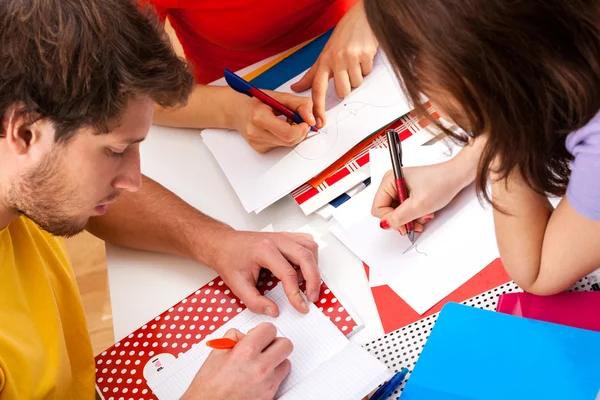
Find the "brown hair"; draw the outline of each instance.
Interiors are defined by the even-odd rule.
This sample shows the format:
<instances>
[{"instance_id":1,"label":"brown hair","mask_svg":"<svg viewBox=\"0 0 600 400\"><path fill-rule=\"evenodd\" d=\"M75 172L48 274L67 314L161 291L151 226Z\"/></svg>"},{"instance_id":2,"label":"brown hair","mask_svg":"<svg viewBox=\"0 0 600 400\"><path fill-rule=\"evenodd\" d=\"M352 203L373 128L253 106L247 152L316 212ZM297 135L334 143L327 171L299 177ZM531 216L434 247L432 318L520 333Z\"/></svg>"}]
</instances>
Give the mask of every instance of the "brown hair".
<instances>
[{"instance_id":1,"label":"brown hair","mask_svg":"<svg viewBox=\"0 0 600 400\"><path fill-rule=\"evenodd\" d=\"M110 122L120 117L130 99L139 96L148 96L161 106L170 107L185 103L192 89L193 79L184 60L178 58L172 48L168 38L153 13L140 9L130 0L3 0L0 4L0 115L4 116L9 107L19 105L23 113L37 118L47 118L55 123L57 141L66 141L80 127L93 127L99 134L108 132ZM0 137L4 128L0 127Z\"/></svg>"},{"instance_id":2,"label":"brown hair","mask_svg":"<svg viewBox=\"0 0 600 400\"><path fill-rule=\"evenodd\" d=\"M420 112L426 112L419 104L419 96L424 93L446 110L450 117L472 137L490 134L478 168L477 186L480 192L485 188L492 162L502 178L518 167L529 186L541 194L563 195L570 174L569 163L572 157L565 148L566 135L586 124L600 110L600 0L364 0L368 20L381 46L388 56L411 99ZM448 99L432 97L441 93L448 95ZM483 191L483 196L489 200L489 193Z\"/></svg>"}]
</instances>

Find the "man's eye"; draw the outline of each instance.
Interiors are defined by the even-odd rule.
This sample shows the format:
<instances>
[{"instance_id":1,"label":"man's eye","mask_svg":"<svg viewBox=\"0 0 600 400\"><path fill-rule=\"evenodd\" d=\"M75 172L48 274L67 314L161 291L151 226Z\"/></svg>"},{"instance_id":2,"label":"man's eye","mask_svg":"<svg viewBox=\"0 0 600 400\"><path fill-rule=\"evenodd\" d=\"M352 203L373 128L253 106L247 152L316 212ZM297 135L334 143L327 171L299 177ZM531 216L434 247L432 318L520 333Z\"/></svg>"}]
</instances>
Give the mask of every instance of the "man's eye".
<instances>
[{"instance_id":1,"label":"man's eye","mask_svg":"<svg viewBox=\"0 0 600 400\"><path fill-rule=\"evenodd\" d=\"M114 157L122 157L125 153L125 151L119 152L109 149L107 149L107 152L109 156Z\"/></svg>"}]
</instances>

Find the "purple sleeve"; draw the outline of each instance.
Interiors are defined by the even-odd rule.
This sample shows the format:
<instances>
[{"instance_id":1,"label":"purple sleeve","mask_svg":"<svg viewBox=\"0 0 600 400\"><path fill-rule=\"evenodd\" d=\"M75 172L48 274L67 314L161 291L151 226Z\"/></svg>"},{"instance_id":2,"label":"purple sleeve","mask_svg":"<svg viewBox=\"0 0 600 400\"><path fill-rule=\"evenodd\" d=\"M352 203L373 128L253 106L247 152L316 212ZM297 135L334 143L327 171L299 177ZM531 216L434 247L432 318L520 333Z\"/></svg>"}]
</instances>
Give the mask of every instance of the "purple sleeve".
<instances>
[{"instance_id":1,"label":"purple sleeve","mask_svg":"<svg viewBox=\"0 0 600 400\"><path fill-rule=\"evenodd\" d=\"M600 221L600 112L586 125L579 130L572 133L567 137L566 144L566 149L575 157L571 164L571 175L567 190L567 198L572 207L580 214L589 219Z\"/></svg>"}]
</instances>

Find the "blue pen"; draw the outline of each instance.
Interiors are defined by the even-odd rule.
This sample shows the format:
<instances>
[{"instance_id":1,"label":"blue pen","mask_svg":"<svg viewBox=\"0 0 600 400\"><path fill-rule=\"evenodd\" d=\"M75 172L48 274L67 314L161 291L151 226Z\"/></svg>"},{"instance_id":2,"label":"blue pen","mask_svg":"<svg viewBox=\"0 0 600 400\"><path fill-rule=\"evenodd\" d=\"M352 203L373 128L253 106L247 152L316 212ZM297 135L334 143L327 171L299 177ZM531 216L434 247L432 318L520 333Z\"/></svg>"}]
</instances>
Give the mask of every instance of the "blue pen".
<instances>
[{"instance_id":1,"label":"blue pen","mask_svg":"<svg viewBox=\"0 0 600 400\"><path fill-rule=\"evenodd\" d=\"M225 68L224 74L225 80L232 89L247 96L256 98L263 103L278 111L285 116L297 124L303 123L305 122L299 114L291 110L276 100L252 85L248 82L231 71ZM318 132L316 128L311 126L311 131Z\"/></svg>"},{"instance_id":2,"label":"blue pen","mask_svg":"<svg viewBox=\"0 0 600 400\"><path fill-rule=\"evenodd\" d=\"M409 371L407 368L403 368L402 370L393 376L390 380L385 383L371 396L370 400L381 400L385 399L391 395L400 385L404 380Z\"/></svg>"}]
</instances>

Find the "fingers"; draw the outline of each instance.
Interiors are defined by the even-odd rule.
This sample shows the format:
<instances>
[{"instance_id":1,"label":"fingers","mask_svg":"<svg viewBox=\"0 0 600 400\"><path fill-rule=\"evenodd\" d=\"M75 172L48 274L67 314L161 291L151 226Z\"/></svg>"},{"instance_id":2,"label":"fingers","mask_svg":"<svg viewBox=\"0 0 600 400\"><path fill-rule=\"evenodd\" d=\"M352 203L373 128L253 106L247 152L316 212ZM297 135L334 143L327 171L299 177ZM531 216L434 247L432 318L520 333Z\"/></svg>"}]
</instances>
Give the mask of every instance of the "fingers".
<instances>
[{"instance_id":1,"label":"fingers","mask_svg":"<svg viewBox=\"0 0 600 400\"><path fill-rule=\"evenodd\" d=\"M274 324L263 322L258 325L248 332L248 333L235 348L240 347L245 351L247 351L252 354L262 353L276 338L277 330Z\"/></svg>"},{"instance_id":2,"label":"fingers","mask_svg":"<svg viewBox=\"0 0 600 400\"><path fill-rule=\"evenodd\" d=\"M267 365L278 366L288 358L292 352L294 347L292 343L289 339L282 337L277 337L263 352L262 359Z\"/></svg>"},{"instance_id":3,"label":"fingers","mask_svg":"<svg viewBox=\"0 0 600 400\"><path fill-rule=\"evenodd\" d=\"M351 85L348 71L344 69L345 70L339 70L334 73L334 80L336 92L339 97L343 98L349 95L351 91Z\"/></svg>"},{"instance_id":4,"label":"fingers","mask_svg":"<svg viewBox=\"0 0 600 400\"><path fill-rule=\"evenodd\" d=\"M415 220L427 213L428 210L423 210L421 206L412 198L408 198L407 200L395 209L387 213L381 218L382 222L380 225L389 227L389 229L395 229L399 230L407 223Z\"/></svg>"},{"instance_id":5,"label":"fingers","mask_svg":"<svg viewBox=\"0 0 600 400\"><path fill-rule=\"evenodd\" d=\"M257 139L261 139L264 141L273 142L273 139L279 139L274 143L283 143L284 146L291 146L297 144L306 137L310 129L308 124L290 124L277 117L269 106L262 104L257 104L254 108L251 119L251 123L260 129L255 132L253 136Z\"/></svg>"},{"instance_id":6,"label":"fingers","mask_svg":"<svg viewBox=\"0 0 600 400\"><path fill-rule=\"evenodd\" d=\"M246 335L234 328L230 329L224 334L225 339L226 338L227 338L238 341L242 340Z\"/></svg>"},{"instance_id":7,"label":"fingers","mask_svg":"<svg viewBox=\"0 0 600 400\"><path fill-rule=\"evenodd\" d=\"M414 232L420 233L423 232L424 228L422 224L418 222L414 221L413 226ZM407 232L406 225L403 225L398 229L399 233L403 236L407 234Z\"/></svg>"},{"instance_id":8,"label":"fingers","mask_svg":"<svg viewBox=\"0 0 600 400\"><path fill-rule=\"evenodd\" d=\"M350 82L352 88L356 88L360 86L363 82L363 73L360 64L354 64L348 69L348 73Z\"/></svg>"},{"instance_id":9,"label":"fingers","mask_svg":"<svg viewBox=\"0 0 600 400\"><path fill-rule=\"evenodd\" d=\"M423 232L424 228L423 224L422 224L418 222L414 222L413 224L414 230L415 232L419 233Z\"/></svg>"},{"instance_id":10,"label":"fingers","mask_svg":"<svg viewBox=\"0 0 600 400\"><path fill-rule=\"evenodd\" d=\"M251 146L258 152L265 152L276 147L291 147L296 145L305 139L310 131L310 126L318 125L312 111L313 107L312 102L310 98L275 92L269 92L270 95L290 109L296 110L305 122L300 124L291 124L277 117L276 112L268 106L259 102L255 102L252 108L249 126L246 130L246 136Z\"/></svg>"},{"instance_id":11,"label":"fingers","mask_svg":"<svg viewBox=\"0 0 600 400\"><path fill-rule=\"evenodd\" d=\"M274 369L274 378L275 382L277 385L277 387L279 387L281 383L289 374L291 370L291 363L289 359L286 359Z\"/></svg>"},{"instance_id":12,"label":"fingers","mask_svg":"<svg viewBox=\"0 0 600 400\"><path fill-rule=\"evenodd\" d=\"M363 58L360 63L360 66L362 73L363 76L366 76L372 71L373 67L374 58L372 57L363 57Z\"/></svg>"},{"instance_id":13,"label":"fingers","mask_svg":"<svg viewBox=\"0 0 600 400\"><path fill-rule=\"evenodd\" d=\"M421 224L425 224L429 222L434 219L435 215L434 213L430 213L426 215L425 215L422 217L417 219L417 223L418 222Z\"/></svg>"},{"instance_id":14,"label":"fingers","mask_svg":"<svg viewBox=\"0 0 600 400\"><path fill-rule=\"evenodd\" d=\"M318 252L318 246L314 241L304 238L298 234L291 237L294 240L286 240L278 243L280 249L285 258L294 264L299 266L306 283L306 289L308 298L312 302L318 301L321 283L321 278L318 270L317 261L315 256ZM299 241L305 244L299 244Z\"/></svg>"},{"instance_id":15,"label":"fingers","mask_svg":"<svg viewBox=\"0 0 600 400\"><path fill-rule=\"evenodd\" d=\"M297 82L292 85L291 89L298 93L308 90L312 87L313 112L309 113L315 117L313 125L318 129L324 126L326 122L325 99L328 86L328 82L330 77L327 69L320 68L318 63L312 66L307 73ZM297 110L303 119L308 122L303 114L301 110Z\"/></svg>"},{"instance_id":16,"label":"fingers","mask_svg":"<svg viewBox=\"0 0 600 400\"><path fill-rule=\"evenodd\" d=\"M430 213L413 221L414 229L414 231L420 233L424 231L424 226L426 223L431 221L434 217L434 213ZM403 235L405 235L407 231L406 230L406 226L404 225L399 228L399 232Z\"/></svg>"},{"instance_id":17,"label":"fingers","mask_svg":"<svg viewBox=\"0 0 600 400\"><path fill-rule=\"evenodd\" d=\"M311 88L313 81L316 69L317 69L316 64L309 69L299 81L291 85L292 90L297 93L305 91Z\"/></svg>"},{"instance_id":18,"label":"fingers","mask_svg":"<svg viewBox=\"0 0 600 400\"><path fill-rule=\"evenodd\" d=\"M269 92L270 95L278 101L283 104L290 109L298 112L305 122L309 125L315 125L316 122L313 113L313 103L311 98L303 96L298 96L286 93L274 92Z\"/></svg>"},{"instance_id":19,"label":"fingers","mask_svg":"<svg viewBox=\"0 0 600 400\"><path fill-rule=\"evenodd\" d=\"M296 270L297 274L298 283L306 282L305 281L305 279L303 275L301 270L298 269Z\"/></svg>"},{"instance_id":20,"label":"fingers","mask_svg":"<svg viewBox=\"0 0 600 400\"><path fill-rule=\"evenodd\" d=\"M390 169L385 175L375 195L371 212L374 217L381 219L394 210L393 205L398 201L398 195L393 173Z\"/></svg>"},{"instance_id":21,"label":"fingers","mask_svg":"<svg viewBox=\"0 0 600 400\"><path fill-rule=\"evenodd\" d=\"M314 114L316 118L316 127L320 128L324 126L326 122L326 97L330 76L330 72L326 69L318 69L315 73L312 85L312 97Z\"/></svg>"},{"instance_id":22,"label":"fingers","mask_svg":"<svg viewBox=\"0 0 600 400\"><path fill-rule=\"evenodd\" d=\"M316 262L318 263L318 245L315 241L312 235L305 233L285 233L289 238L299 244L308 249L312 252Z\"/></svg>"},{"instance_id":23,"label":"fingers","mask_svg":"<svg viewBox=\"0 0 600 400\"><path fill-rule=\"evenodd\" d=\"M267 315L274 318L278 316L278 307L273 301L261 295L255 286L256 284L253 277L240 274L233 279L228 279L228 285L233 292L241 299L252 312Z\"/></svg>"},{"instance_id":24,"label":"fingers","mask_svg":"<svg viewBox=\"0 0 600 400\"><path fill-rule=\"evenodd\" d=\"M303 313L307 313L309 309L301 294L298 283L296 270L292 266L284 257L278 248L271 242L269 242L261 253L263 258L261 263L263 267L269 269L281 282L287 297L291 304L299 311ZM307 272L303 270L304 276ZM293 259L289 261L295 262Z\"/></svg>"}]
</instances>

